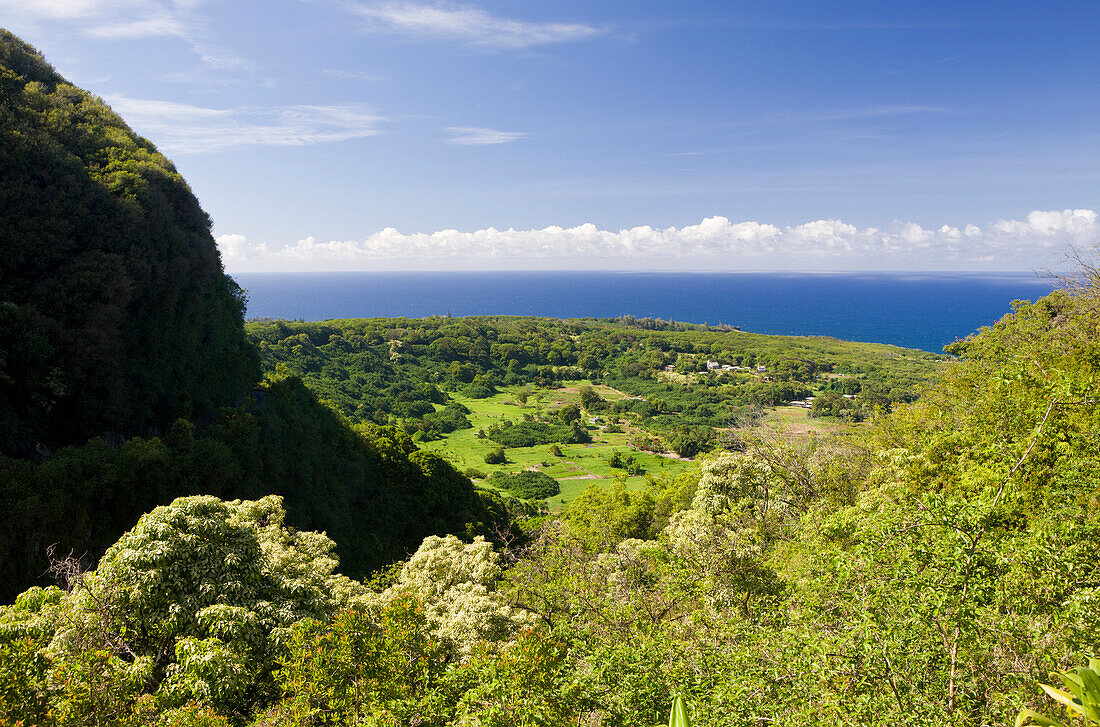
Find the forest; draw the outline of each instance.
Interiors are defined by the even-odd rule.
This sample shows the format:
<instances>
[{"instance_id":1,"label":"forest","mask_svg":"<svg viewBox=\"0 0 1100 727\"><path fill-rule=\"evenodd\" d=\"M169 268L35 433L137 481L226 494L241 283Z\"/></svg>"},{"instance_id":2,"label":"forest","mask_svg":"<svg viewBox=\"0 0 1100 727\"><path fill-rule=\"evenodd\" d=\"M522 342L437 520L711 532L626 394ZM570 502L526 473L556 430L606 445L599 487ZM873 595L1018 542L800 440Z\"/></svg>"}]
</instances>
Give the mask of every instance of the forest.
<instances>
[{"instance_id":1,"label":"forest","mask_svg":"<svg viewBox=\"0 0 1100 727\"><path fill-rule=\"evenodd\" d=\"M206 216L168 161L96 98L66 83L31 47L0 34L0 165L17 171L0 188L0 308L6 328L0 355L0 513L0 725L427 726L431 725L636 727L665 723L677 696L696 725L1099 725L1100 538L1100 271L1087 252L1063 289L1014 309L940 356L870 344L778 337L654 320L424 319L244 323L241 291L222 273ZM483 488L428 446L469 419L468 401L584 380L591 383L553 413L483 432L501 450L531 441L562 449L600 412L671 444L683 426L737 433L707 441L673 471L647 471L643 485L594 483L557 512L538 505L558 483L541 472L494 473ZM861 413L817 412L853 422L820 436L791 438L759 424L754 408L801 398L811 387ZM28 249L39 268L22 271ZM614 406L598 392L623 392Z\"/></svg>"},{"instance_id":2,"label":"forest","mask_svg":"<svg viewBox=\"0 0 1100 727\"><path fill-rule=\"evenodd\" d=\"M548 388L573 380L596 380L631 396L617 403L619 413L637 415L647 430L663 434L685 427L709 430L752 416L753 410L804 398L815 388L852 396L851 408L863 414L913 400L943 356L879 344L851 343L823 337L766 336L731 329L626 317L614 320L563 320L499 316L454 318L333 320L321 322L253 321L245 325L250 339L257 345L265 372L296 377L352 422L403 423L410 435L423 442L463 427L463 413L452 406L436 409L450 400L448 391L476 399L488 397L500 387ZM587 402L586 411L599 413L598 402Z\"/></svg>"}]
</instances>

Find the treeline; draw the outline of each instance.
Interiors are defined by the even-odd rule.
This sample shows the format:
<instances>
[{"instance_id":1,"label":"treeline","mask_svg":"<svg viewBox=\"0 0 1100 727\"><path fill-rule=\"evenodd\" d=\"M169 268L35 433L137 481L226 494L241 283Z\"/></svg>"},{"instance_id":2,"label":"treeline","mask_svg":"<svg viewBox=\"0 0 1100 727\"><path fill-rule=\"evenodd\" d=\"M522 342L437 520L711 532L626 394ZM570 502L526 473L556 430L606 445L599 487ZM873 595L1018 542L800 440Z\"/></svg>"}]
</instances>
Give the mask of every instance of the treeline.
<instances>
[{"instance_id":1,"label":"treeline","mask_svg":"<svg viewBox=\"0 0 1100 727\"><path fill-rule=\"evenodd\" d=\"M255 321L247 324L248 335L258 345L264 369L300 376L319 396L353 421L404 421L410 432L426 439L448 431L433 419L436 405L446 403L450 391L477 398L491 395L498 386L553 386L562 381L590 378L646 400L630 405L646 427L662 432L686 426L723 427L746 416L752 408L780 404L808 396L812 387L832 384L821 376L842 373L844 386L852 387L868 411L913 399L942 356L882 345L840 342L833 339L766 336L685 324L643 323L627 317L613 321L491 317L419 319L363 319L320 322ZM697 377L675 379L666 375L666 367L694 373L707 370L707 360L730 366L765 367L765 374L715 370ZM451 412L448 427L461 426L460 418Z\"/></svg>"}]
</instances>

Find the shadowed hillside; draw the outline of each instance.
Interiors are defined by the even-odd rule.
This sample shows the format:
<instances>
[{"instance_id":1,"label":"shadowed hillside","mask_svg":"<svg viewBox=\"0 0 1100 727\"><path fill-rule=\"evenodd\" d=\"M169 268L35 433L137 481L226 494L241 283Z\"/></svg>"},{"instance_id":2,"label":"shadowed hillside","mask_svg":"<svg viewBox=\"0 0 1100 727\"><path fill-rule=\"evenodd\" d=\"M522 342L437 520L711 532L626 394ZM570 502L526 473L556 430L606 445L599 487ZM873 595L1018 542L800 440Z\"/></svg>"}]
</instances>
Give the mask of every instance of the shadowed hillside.
<instances>
[{"instance_id":1,"label":"shadowed hillside","mask_svg":"<svg viewBox=\"0 0 1100 727\"><path fill-rule=\"evenodd\" d=\"M92 563L142 514L181 495L214 494L228 499L278 494L284 497L289 526L327 531L334 538L344 572L360 576L405 556L428 534L477 532L508 516L499 498L484 499L466 478L439 457L418 451L406 434L381 427L353 428L294 379L260 382L259 356L243 334L243 292L223 271L208 218L172 164L98 99L64 81L31 46L0 30L0 375L0 584L0 597L7 598L34 583L47 583L48 548Z\"/></svg>"},{"instance_id":2,"label":"shadowed hillside","mask_svg":"<svg viewBox=\"0 0 1100 727\"><path fill-rule=\"evenodd\" d=\"M176 168L147 141L133 133L102 101L64 81L31 46L0 30L0 216L0 452L25 456L100 435L152 433L181 416L206 416L240 398L260 376L256 357L241 330L244 303L241 289L224 274L207 217Z\"/></svg>"}]
</instances>

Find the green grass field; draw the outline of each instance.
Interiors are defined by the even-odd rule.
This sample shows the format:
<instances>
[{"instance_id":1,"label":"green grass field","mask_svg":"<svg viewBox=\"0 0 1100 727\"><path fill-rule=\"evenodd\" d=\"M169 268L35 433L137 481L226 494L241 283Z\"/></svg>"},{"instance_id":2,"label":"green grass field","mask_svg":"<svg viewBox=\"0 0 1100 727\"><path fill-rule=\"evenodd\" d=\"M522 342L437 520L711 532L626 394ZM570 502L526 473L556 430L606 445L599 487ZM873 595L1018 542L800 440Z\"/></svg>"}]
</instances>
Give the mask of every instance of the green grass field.
<instances>
[{"instance_id":1,"label":"green grass field","mask_svg":"<svg viewBox=\"0 0 1100 727\"><path fill-rule=\"evenodd\" d=\"M770 410L764 418L763 425L780 431L785 437L796 440L811 437L833 435L843 430L857 427L862 425L838 421L827 418L812 418L808 409L792 406L779 406Z\"/></svg>"},{"instance_id":2,"label":"green grass field","mask_svg":"<svg viewBox=\"0 0 1100 727\"><path fill-rule=\"evenodd\" d=\"M578 403L580 388L590 384L586 381L576 381L557 389L535 389L531 387L510 387L489 398L476 400L452 393L452 398L470 409L469 419L474 428L456 431L439 440L420 443L420 448L441 454L460 470L476 469L486 474L485 480L475 480L480 487L491 487L487 479L497 472L514 473L525 469L543 472L559 481L562 493L547 500L551 509L557 511L577 497L587 486L605 484L621 479L630 490L644 486L647 477L673 476L694 466L691 461L634 450L628 442L637 427L623 423L623 433L607 433L591 423L587 426L594 441L590 444L559 444L560 458L551 454L552 444L506 449L507 463L495 465L487 464L484 459L486 454L498 447L497 442L477 436L477 432L509 420L517 423L527 414L536 416L559 409L569 403ZM852 425L810 418L808 410L790 406L779 406L768 412L762 424L795 439L831 434ZM624 470L611 467L609 460L614 451L633 456L645 471L644 475L628 476ZM608 402L626 397L621 391L603 385L593 385L596 392ZM527 392L526 401L522 402L521 392Z\"/></svg>"},{"instance_id":3,"label":"green grass field","mask_svg":"<svg viewBox=\"0 0 1100 727\"><path fill-rule=\"evenodd\" d=\"M520 421L525 414L537 415L579 401L579 388L589 383L572 382L560 389L531 389L525 404L517 395L525 388L513 387L487 399L470 399L456 394L451 397L471 410L469 419L474 428L456 431L439 440L421 443L421 448L441 454L462 471L473 468L485 473L486 480L477 482L478 486L489 487L487 480L496 471L511 473L527 469L543 472L559 481L561 494L547 500L551 509L557 510L574 499L590 484L609 483L621 478L630 489L643 487L648 476L674 475L692 466L691 462L634 450L628 443L632 429L627 425L622 433L607 433L590 424L591 444L558 444L563 456L556 457L550 453L552 444L506 449L507 462L499 465L486 464L483 457L499 445L486 438L479 438L476 432L507 420ZM627 476L624 470L611 467L608 460L616 449L624 455L630 454L645 469L645 475ZM595 384L594 388L604 400L613 401L625 397L623 393L605 386Z\"/></svg>"}]
</instances>

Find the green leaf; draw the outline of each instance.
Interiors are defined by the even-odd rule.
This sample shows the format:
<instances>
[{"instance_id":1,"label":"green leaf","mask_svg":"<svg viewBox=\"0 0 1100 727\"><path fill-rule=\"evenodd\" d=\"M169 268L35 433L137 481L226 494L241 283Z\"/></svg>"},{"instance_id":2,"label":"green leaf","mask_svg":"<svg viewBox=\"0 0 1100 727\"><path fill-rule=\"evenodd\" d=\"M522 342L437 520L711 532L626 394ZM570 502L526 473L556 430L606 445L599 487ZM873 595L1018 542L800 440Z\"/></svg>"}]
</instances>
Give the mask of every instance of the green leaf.
<instances>
[{"instance_id":1,"label":"green leaf","mask_svg":"<svg viewBox=\"0 0 1100 727\"><path fill-rule=\"evenodd\" d=\"M1064 727L1061 723L1044 716L1030 709L1022 709L1015 722L1015 727L1030 727L1034 726L1041 727Z\"/></svg>"},{"instance_id":2,"label":"green leaf","mask_svg":"<svg viewBox=\"0 0 1100 727\"><path fill-rule=\"evenodd\" d=\"M1052 698L1065 705L1070 711L1071 716L1077 715L1080 711L1080 705L1072 694L1067 692L1045 684L1038 685Z\"/></svg>"},{"instance_id":3,"label":"green leaf","mask_svg":"<svg viewBox=\"0 0 1100 727\"><path fill-rule=\"evenodd\" d=\"M691 727L691 722L686 702L678 694L673 701L670 714L669 727Z\"/></svg>"}]
</instances>

